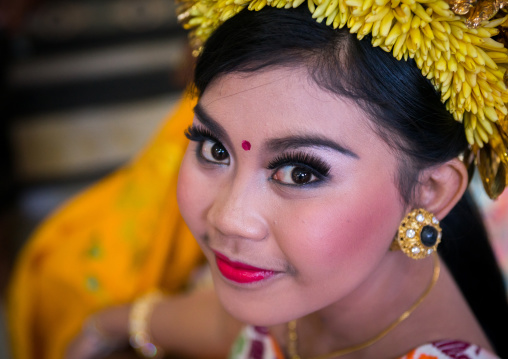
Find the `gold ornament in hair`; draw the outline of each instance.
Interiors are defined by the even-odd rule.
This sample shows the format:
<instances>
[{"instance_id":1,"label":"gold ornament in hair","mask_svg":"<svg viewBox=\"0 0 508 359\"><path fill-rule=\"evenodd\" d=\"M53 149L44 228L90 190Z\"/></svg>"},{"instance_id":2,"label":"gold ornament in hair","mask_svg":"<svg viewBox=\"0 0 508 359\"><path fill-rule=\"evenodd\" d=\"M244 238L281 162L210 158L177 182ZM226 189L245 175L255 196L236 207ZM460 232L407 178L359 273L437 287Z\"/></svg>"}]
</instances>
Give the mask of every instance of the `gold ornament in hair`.
<instances>
[{"instance_id":1,"label":"gold ornament in hair","mask_svg":"<svg viewBox=\"0 0 508 359\"><path fill-rule=\"evenodd\" d=\"M477 163L487 194L495 199L504 189L508 182L508 107L508 92L505 82L508 82L508 49L495 37L502 38L508 22L503 10L508 9L508 0L384 0L180 0L179 19L191 32L190 36L192 45L198 50L218 26L245 8L258 11L267 6L282 8L295 8L305 3L316 20L334 28L346 27L360 39L370 34L372 38L372 45L391 53L399 60L413 58L421 71L432 83L455 120L464 124L465 133L470 146L469 152L464 156L466 167Z\"/></svg>"}]
</instances>

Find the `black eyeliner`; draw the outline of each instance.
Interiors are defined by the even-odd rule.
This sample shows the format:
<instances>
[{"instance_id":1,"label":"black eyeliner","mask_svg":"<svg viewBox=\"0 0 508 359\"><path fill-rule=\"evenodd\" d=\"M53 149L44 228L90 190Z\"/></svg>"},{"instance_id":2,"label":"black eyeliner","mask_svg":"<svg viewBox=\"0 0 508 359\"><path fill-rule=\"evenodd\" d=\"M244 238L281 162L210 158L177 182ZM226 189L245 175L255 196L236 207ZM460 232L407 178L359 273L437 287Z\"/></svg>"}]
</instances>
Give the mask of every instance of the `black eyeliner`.
<instances>
[{"instance_id":1,"label":"black eyeliner","mask_svg":"<svg viewBox=\"0 0 508 359\"><path fill-rule=\"evenodd\" d=\"M190 141L201 142L205 140L212 140L216 142L222 142L217 139L217 138L212 132L207 129L200 126L192 125L190 125L184 132L185 137L187 137Z\"/></svg>"},{"instance_id":2,"label":"black eyeliner","mask_svg":"<svg viewBox=\"0 0 508 359\"><path fill-rule=\"evenodd\" d=\"M322 179L328 177L331 167L321 159L306 153L298 152L291 152L289 153L284 153L276 157L276 158L269 162L267 169L273 170L285 166L301 166L313 171L316 175Z\"/></svg>"},{"instance_id":3,"label":"black eyeliner","mask_svg":"<svg viewBox=\"0 0 508 359\"><path fill-rule=\"evenodd\" d=\"M223 147L229 157L229 154L220 141L211 131L204 127L197 125L193 124L188 127L184 132L184 134L189 140L197 143L197 146L195 150L195 155L200 162L210 164L219 164L218 162L212 161L206 158L203 154L203 147L206 141L210 141Z\"/></svg>"}]
</instances>

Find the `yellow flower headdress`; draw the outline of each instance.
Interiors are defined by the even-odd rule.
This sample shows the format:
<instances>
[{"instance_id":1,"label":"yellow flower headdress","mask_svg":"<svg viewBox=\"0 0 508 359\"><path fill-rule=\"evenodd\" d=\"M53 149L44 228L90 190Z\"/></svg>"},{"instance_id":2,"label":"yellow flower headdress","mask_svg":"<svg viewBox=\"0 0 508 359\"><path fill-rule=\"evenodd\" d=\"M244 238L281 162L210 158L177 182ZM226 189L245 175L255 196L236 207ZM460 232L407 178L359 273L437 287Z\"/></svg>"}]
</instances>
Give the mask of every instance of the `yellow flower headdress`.
<instances>
[{"instance_id":1,"label":"yellow flower headdress","mask_svg":"<svg viewBox=\"0 0 508 359\"><path fill-rule=\"evenodd\" d=\"M508 0L304 0L181 0L179 18L187 29L191 29L191 42L197 50L218 26L245 8L258 11L267 6L282 8L298 7L306 1L313 18L335 28L347 27L361 39L370 33L373 45L391 53L399 60L413 58L422 72L434 85L446 107L456 120L463 123L470 148L464 156L464 160L469 169L476 162L486 191L491 198L496 198L508 184L508 92L506 84L508 80L508 49L504 48L503 24L508 24L504 11L505 5L508 10Z\"/></svg>"}]
</instances>

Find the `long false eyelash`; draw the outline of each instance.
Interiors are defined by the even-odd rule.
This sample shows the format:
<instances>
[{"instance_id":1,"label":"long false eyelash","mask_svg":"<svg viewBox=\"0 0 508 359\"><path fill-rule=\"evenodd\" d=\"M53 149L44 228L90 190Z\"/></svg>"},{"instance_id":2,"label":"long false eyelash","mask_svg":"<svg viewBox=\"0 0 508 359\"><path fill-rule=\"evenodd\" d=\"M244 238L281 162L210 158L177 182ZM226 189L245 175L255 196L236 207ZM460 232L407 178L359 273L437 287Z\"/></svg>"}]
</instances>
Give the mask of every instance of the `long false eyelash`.
<instances>
[{"instance_id":1,"label":"long false eyelash","mask_svg":"<svg viewBox=\"0 0 508 359\"><path fill-rule=\"evenodd\" d=\"M190 125L184 132L184 134L190 141L194 141L199 142L210 139L217 142L220 142L215 135L214 135L207 129L199 126L199 127L195 125Z\"/></svg>"},{"instance_id":2,"label":"long false eyelash","mask_svg":"<svg viewBox=\"0 0 508 359\"><path fill-rule=\"evenodd\" d=\"M299 152L289 153L284 153L280 155L274 159L268 164L267 169L275 169L283 166L292 165L300 165L308 168L317 172L317 174L323 178L328 176L331 169L329 165L322 160L306 153Z\"/></svg>"}]
</instances>

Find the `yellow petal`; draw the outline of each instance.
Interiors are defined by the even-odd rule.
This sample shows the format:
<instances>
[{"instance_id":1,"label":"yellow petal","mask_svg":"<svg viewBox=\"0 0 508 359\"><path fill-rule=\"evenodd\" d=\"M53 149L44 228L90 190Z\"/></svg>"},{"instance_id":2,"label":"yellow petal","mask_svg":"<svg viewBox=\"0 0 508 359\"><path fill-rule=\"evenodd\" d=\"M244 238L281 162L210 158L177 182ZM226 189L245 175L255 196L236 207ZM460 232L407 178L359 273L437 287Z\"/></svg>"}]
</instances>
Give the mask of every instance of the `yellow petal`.
<instances>
[{"instance_id":1,"label":"yellow petal","mask_svg":"<svg viewBox=\"0 0 508 359\"><path fill-rule=\"evenodd\" d=\"M380 30L379 32L380 36L387 37L390 31L392 26L392 22L394 18L394 15L392 11L389 11L385 17L381 20Z\"/></svg>"},{"instance_id":2,"label":"yellow petal","mask_svg":"<svg viewBox=\"0 0 508 359\"><path fill-rule=\"evenodd\" d=\"M423 33L427 38L432 40L433 39L435 38L434 35L433 31L430 25L426 24L425 26L421 27Z\"/></svg>"},{"instance_id":3,"label":"yellow petal","mask_svg":"<svg viewBox=\"0 0 508 359\"><path fill-rule=\"evenodd\" d=\"M497 121L498 119L497 113L493 107L485 107L484 110L485 116L490 120L493 122Z\"/></svg>"},{"instance_id":4,"label":"yellow petal","mask_svg":"<svg viewBox=\"0 0 508 359\"><path fill-rule=\"evenodd\" d=\"M398 37L400 36L402 32L401 29L401 24L399 23L397 23L392 27L390 32L386 38L385 43L385 45L393 45Z\"/></svg>"},{"instance_id":5,"label":"yellow petal","mask_svg":"<svg viewBox=\"0 0 508 359\"><path fill-rule=\"evenodd\" d=\"M432 18L428 15L422 5L415 3L411 8L414 14L421 18L421 20L422 20L428 23L432 22Z\"/></svg>"},{"instance_id":6,"label":"yellow petal","mask_svg":"<svg viewBox=\"0 0 508 359\"><path fill-rule=\"evenodd\" d=\"M490 56L485 53L481 48L477 48L477 51L478 53L485 61L486 66L490 67L492 69L497 70L498 68L497 64L492 60Z\"/></svg>"},{"instance_id":7,"label":"yellow petal","mask_svg":"<svg viewBox=\"0 0 508 359\"><path fill-rule=\"evenodd\" d=\"M446 60L442 57L437 61L436 65L435 65L438 70L442 71L446 71L447 67L447 65Z\"/></svg>"},{"instance_id":8,"label":"yellow petal","mask_svg":"<svg viewBox=\"0 0 508 359\"><path fill-rule=\"evenodd\" d=\"M478 54L476 50L476 47L470 43L468 43L466 44L467 52L468 56L470 56L474 58L478 56Z\"/></svg>"},{"instance_id":9,"label":"yellow petal","mask_svg":"<svg viewBox=\"0 0 508 359\"><path fill-rule=\"evenodd\" d=\"M379 21L384 19L384 17L389 13L387 12L392 12L390 8L391 7L385 6L375 13L372 12L365 17L365 21L368 22L374 22Z\"/></svg>"},{"instance_id":10,"label":"yellow petal","mask_svg":"<svg viewBox=\"0 0 508 359\"><path fill-rule=\"evenodd\" d=\"M453 72L456 72L457 70L457 65L458 65L456 60L455 57L452 56L448 62L448 69Z\"/></svg>"},{"instance_id":11,"label":"yellow petal","mask_svg":"<svg viewBox=\"0 0 508 359\"><path fill-rule=\"evenodd\" d=\"M503 44L498 42L491 38L485 38L481 46L482 48L491 50L496 51L503 51L503 49L505 49Z\"/></svg>"},{"instance_id":12,"label":"yellow petal","mask_svg":"<svg viewBox=\"0 0 508 359\"><path fill-rule=\"evenodd\" d=\"M472 88L477 86L477 82L476 75L474 72L469 72L469 71L465 73L466 80L467 82Z\"/></svg>"}]
</instances>

